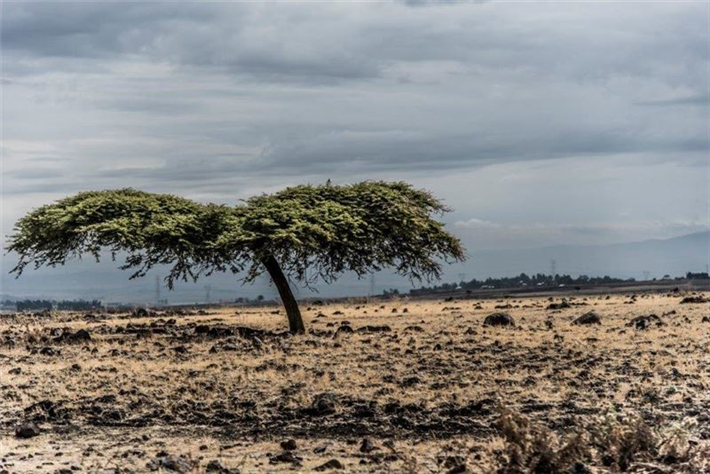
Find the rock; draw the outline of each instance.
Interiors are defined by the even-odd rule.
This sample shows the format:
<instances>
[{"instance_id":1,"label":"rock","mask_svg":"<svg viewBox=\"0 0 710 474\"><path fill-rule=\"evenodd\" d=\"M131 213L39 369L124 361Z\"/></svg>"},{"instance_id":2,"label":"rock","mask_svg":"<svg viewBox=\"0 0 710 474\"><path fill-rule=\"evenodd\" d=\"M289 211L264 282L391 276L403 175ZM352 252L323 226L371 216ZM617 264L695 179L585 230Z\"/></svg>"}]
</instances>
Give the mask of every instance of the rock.
<instances>
[{"instance_id":1,"label":"rock","mask_svg":"<svg viewBox=\"0 0 710 474\"><path fill-rule=\"evenodd\" d=\"M337 469L339 470L344 469L344 468L343 464L338 460L336 459L332 459L321 465L314 468L314 470L320 472L333 469Z\"/></svg>"},{"instance_id":2,"label":"rock","mask_svg":"<svg viewBox=\"0 0 710 474\"><path fill-rule=\"evenodd\" d=\"M291 439L283 441L280 444L281 448L286 451L292 451L297 449L297 444L295 440Z\"/></svg>"},{"instance_id":3,"label":"rock","mask_svg":"<svg viewBox=\"0 0 710 474\"><path fill-rule=\"evenodd\" d=\"M35 423L31 422L25 422L18 425L15 429L15 437L22 439L28 439L34 437L39 436L41 432L39 428Z\"/></svg>"},{"instance_id":4,"label":"rock","mask_svg":"<svg viewBox=\"0 0 710 474\"><path fill-rule=\"evenodd\" d=\"M181 456L175 455L169 455L164 457L160 457L157 463L159 467L179 473L187 473L191 472L195 467L195 463L192 461Z\"/></svg>"},{"instance_id":5,"label":"rock","mask_svg":"<svg viewBox=\"0 0 710 474\"><path fill-rule=\"evenodd\" d=\"M601 320L600 316L596 313L592 311L585 314L581 316L574 320L572 324L577 325L582 325L601 324Z\"/></svg>"},{"instance_id":6,"label":"rock","mask_svg":"<svg viewBox=\"0 0 710 474\"><path fill-rule=\"evenodd\" d=\"M658 316L654 314L649 314L651 315L639 316L632 319L626 326L633 327L638 330L645 330L649 328L653 324L660 326L665 325L662 321Z\"/></svg>"},{"instance_id":7,"label":"rock","mask_svg":"<svg viewBox=\"0 0 710 474\"><path fill-rule=\"evenodd\" d=\"M557 310L570 308L572 306L566 301L568 300L563 300L559 303L552 303L547 306L548 311L549 310Z\"/></svg>"},{"instance_id":8,"label":"rock","mask_svg":"<svg viewBox=\"0 0 710 474\"><path fill-rule=\"evenodd\" d=\"M689 297L684 297L680 302L680 304L698 304L710 302L710 300L702 296L687 296Z\"/></svg>"},{"instance_id":9,"label":"rock","mask_svg":"<svg viewBox=\"0 0 710 474\"><path fill-rule=\"evenodd\" d=\"M387 332L391 332L391 327L387 325L369 325L361 327L357 330L357 332L362 333L368 333Z\"/></svg>"},{"instance_id":10,"label":"rock","mask_svg":"<svg viewBox=\"0 0 710 474\"><path fill-rule=\"evenodd\" d=\"M91 336L88 330L84 329L80 329L71 335L71 341L74 342L83 342L91 340Z\"/></svg>"},{"instance_id":11,"label":"rock","mask_svg":"<svg viewBox=\"0 0 710 474\"><path fill-rule=\"evenodd\" d=\"M592 474L592 473L591 469L581 462L576 462L572 467L570 471L570 474Z\"/></svg>"},{"instance_id":12,"label":"rock","mask_svg":"<svg viewBox=\"0 0 710 474\"><path fill-rule=\"evenodd\" d=\"M514 326L515 324L514 319L508 313L499 312L488 315L484 320L483 325L488 326Z\"/></svg>"},{"instance_id":13,"label":"rock","mask_svg":"<svg viewBox=\"0 0 710 474\"><path fill-rule=\"evenodd\" d=\"M62 330L60 329L57 336L53 340L54 343L76 343L87 342L91 340L91 336L89 332L85 329L81 329L73 333L67 329Z\"/></svg>"},{"instance_id":14,"label":"rock","mask_svg":"<svg viewBox=\"0 0 710 474\"><path fill-rule=\"evenodd\" d=\"M335 413L338 404L338 400L337 395L327 392L316 395L312 404L309 410L313 415L318 415L323 416Z\"/></svg>"},{"instance_id":15,"label":"rock","mask_svg":"<svg viewBox=\"0 0 710 474\"><path fill-rule=\"evenodd\" d=\"M40 355L51 356L60 355L61 353L60 351L52 349L51 347L42 347L39 351Z\"/></svg>"},{"instance_id":16,"label":"rock","mask_svg":"<svg viewBox=\"0 0 710 474\"><path fill-rule=\"evenodd\" d=\"M349 334L354 332L353 328L351 326L347 325L342 325L335 331L335 336L338 336L342 334Z\"/></svg>"},{"instance_id":17,"label":"rock","mask_svg":"<svg viewBox=\"0 0 710 474\"><path fill-rule=\"evenodd\" d=\"M416 325L412 325L404 328L404 332L416 332L420 333L425 331L424 330L421 326Z\"/></svg>"},{"instance_id":18,"label":"rock","mask_svg":"<svg viewBox=\"0 0 710 474\"><path fill-rule=\"evenodd\" d=\"M211 460L205 467L205 472L211 473L228 474L240 474L240 470L236 468L228 468L224 466L217 460Z\"/></svg>"},{"instance_id":19,"label":"rock","mask_svg":"<svg viewBox=\"0 0 710 474\"><path fill-rule=\"evenodd\" d=\"M466 464L460 464L453 467L449 470L448 469L447 474L464 474L469 472L468 468L467 468Z\"/></svg>"},{"instance_id":20,"label":"rock","mask_svg":"<svg viewBox=\"0 0 710 474\"><path fill-rule=\"evenodd\" d=\"M200 324L194 327L194 334L199 335L204 335L208 334L210 330L210 326L202 324Z\"/></svg>"},{"instance_id":21,"label":"rock","mask_svg":"<svg viewBox=\"0 0 710 474\"><path fill-rule=\"evenodd\" d=\"M326 443L315 447L312 451L316 454L322 454L326 452L332 443Z\"/></svg>"},{"instance_id":22,"label":"rock","mask_svg":"<svg viewBox=\"0 0 710 474\"><path fill-rule=\"evenodd\" d=\"M369 438L364 438L361 443L360 448L360 452L365 453L369 453L377 449L378 449L374 444Z\"/></svg>"},{"instance_id":23,"label":"rock","mask_svg":"<svg viewBox=\"0 0 710 474\"><path fill-rule=\"evenodd\" d=\"M290 451L286 451L270 458L270 463L273 464L284 463L288 463L296 465L301 465L302 458L296 456Z\"/></svg>"}]
</instances>

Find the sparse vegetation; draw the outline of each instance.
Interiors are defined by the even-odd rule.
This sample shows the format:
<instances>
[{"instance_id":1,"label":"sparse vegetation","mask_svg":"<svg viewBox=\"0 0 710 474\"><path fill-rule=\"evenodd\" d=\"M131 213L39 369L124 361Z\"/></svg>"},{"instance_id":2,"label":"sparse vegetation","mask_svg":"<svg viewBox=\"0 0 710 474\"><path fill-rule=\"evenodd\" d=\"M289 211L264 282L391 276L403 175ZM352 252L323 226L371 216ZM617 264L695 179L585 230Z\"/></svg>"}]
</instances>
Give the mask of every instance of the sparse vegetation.
<instances>
[{"instance_id":1,"label":"sparse vegetation","mask_svg":"<svg viewBox=\"0 0 710 474\"><path fill-rule=\"evenodd\" d=\"M305 336L295 338L282 331L273 307L236 307L204 312L165 309L124 313L53 312L50 316L10 315L0 317L0 356L3 360L0 414L3 450L0 466L12 472L53 472L76 464L88 472L115 467L142 472L180 466L201 473L210 466L249 472L330 469L341 465L346 472L640 472L706 472L710 467L707 419L710 360L708 356L707 303L680 303L684 298L708 295L678 291L665 294L564 296L570 307L560 310L546 308L563 300L534 297L504 300L516 325L488 326L483 323L504 301L383 301L315 302L303 313L311 328ZM601 319L601 324L572 324L592 309ZM664 323L639 327L629 322L651 314ZM31 438L14 437L21 427Z\"/></svg>"}]
</instances>

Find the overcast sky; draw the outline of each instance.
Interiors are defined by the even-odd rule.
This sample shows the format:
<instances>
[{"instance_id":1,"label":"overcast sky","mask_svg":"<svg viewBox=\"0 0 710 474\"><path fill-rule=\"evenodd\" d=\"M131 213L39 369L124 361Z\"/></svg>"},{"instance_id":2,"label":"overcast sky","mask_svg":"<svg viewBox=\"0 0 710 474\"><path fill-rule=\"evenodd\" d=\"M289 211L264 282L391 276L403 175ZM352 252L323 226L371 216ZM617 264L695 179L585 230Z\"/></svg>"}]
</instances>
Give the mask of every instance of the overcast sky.
<instances>
[{"instance_id":1,"label":"overcast sky","mask_svg":"<svg viewBox=\"0 0 710 474\"><path fill-rule=\"evenodd\" d=\"M81 190L126 187L174 193L204 201L236 203L240 198L298 183L349 182L365 179L403 179L435 192L456 210L445 219L470 249L538 246L561 243L603 243L670 237L708 228L709 3L497 3L493 1L470 3L241 3L2 3L2 227L5 236L19 216L38 205Z\"/></svg>"}]
</instances>

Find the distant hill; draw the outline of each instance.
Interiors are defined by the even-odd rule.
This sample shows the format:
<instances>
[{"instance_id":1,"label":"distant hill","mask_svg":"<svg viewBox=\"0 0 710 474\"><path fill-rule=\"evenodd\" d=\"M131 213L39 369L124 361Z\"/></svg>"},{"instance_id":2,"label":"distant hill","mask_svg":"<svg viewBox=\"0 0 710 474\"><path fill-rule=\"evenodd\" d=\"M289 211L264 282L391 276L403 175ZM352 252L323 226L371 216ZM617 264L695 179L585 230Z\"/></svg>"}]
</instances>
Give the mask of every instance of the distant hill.
<instances>
[{"instance_id":1,"label":"distant hill","mask_svg":"<svg viewBox=\"0 0 710 474\"><path fill-rule=\"evenodd\" d=\"M598 276L607 275L617 277L642 279L647 271L650 278L660 278L664 275L680 276L689 271L698 272L705 271L710 261L710 230L664 240L654 240L606 245L564 246L508 250L473 251L468 262L448 268L443 280L447 282L458 281L463 273L466 279L509 276L525 273L549 273L554 259L557 273L561 274ZM153 302L156 298L155 275L165 275L159 271L138 280L128 280L129 273L118 269L110 260L98 264L88 259L81 261L72 261L67 266L54 269L27 270L18 281L6 273L10 267L6 259L0 279L2 298L42 297L60 299L94 299L130 303ZM168 299L170 303L200 303L205 301L209 284L211 301L232 301L239 296L254 298L261 293L268 299L275 297L276 292L265 279L250 286L242 286L232 274L218 274L195 283L180 283L172 293L161 287L161 297ZM298 290L301 296L322 297L367 295L370 290L370 279L357 279L354 275L346 275L333 286L319 285L319 294L303 289ZM381 293L383 289L396 288L406 292L412 287L409 281L387 272L382 272L375 277L375 293Z\"/></svg>"}]
</instances>

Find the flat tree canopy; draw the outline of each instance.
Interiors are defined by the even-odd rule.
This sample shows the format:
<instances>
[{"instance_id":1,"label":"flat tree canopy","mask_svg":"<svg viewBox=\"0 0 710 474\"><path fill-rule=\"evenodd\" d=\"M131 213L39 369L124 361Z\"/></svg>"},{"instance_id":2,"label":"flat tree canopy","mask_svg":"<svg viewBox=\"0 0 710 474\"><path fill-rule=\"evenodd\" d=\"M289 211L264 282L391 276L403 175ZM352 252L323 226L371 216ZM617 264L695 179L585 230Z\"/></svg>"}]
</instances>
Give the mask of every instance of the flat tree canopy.
<instances>
[{"instance_id":1,"label":"flat tree canopy","mask_svg":"<svg viewBox=\"0 0 710 474\"><path fill-rule=\"evenodd\" d=\"M386 268L416 280L439 279L442 262L464 260L464 250L458 239L444 230L444 225L431 217L449 210L427 191L416 189L404 182L367 182L350 185L304 185L287 188L277 193L253 197L236 206L203 204L172 195L151 193L130 189L84 192L38 208L17 221L8 249L19 254L19 262L12 271L19 276L28 264L54 266L63 264L70 258L90 254L98 260L102 250L128 254L122 269L133 269L132 278L143 276L155 265L166 264L171 268L166 280L170 289L177 280L193 280L216 271L244 272L243 282L252 282L265 271L269 273L284 303L292 332L304 332L302 318L287 281L291 280L309 285L319 280L331 283L347 270L360 276Z\"/></svg>"}]
</instances>

